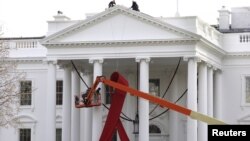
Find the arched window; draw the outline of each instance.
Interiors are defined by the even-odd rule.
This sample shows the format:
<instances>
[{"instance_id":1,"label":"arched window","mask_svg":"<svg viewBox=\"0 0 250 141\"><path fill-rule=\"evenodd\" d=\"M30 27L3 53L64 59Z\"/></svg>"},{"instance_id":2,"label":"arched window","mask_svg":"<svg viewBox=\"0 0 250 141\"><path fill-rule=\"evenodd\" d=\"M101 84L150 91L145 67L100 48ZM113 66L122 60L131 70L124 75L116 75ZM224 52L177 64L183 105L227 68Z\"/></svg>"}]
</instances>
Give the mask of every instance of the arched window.
<instances>
[{"instance_id":1,"label":"arched window","mask_svg":"<svg viewBox=\"0 0 250 141\"><path fill-rule=\"evenodd\" d=\"M149 133L156 133L160 134L161 132L160 128L155 125L150 125L149 128Z\"/></svg>"}]
</instances>

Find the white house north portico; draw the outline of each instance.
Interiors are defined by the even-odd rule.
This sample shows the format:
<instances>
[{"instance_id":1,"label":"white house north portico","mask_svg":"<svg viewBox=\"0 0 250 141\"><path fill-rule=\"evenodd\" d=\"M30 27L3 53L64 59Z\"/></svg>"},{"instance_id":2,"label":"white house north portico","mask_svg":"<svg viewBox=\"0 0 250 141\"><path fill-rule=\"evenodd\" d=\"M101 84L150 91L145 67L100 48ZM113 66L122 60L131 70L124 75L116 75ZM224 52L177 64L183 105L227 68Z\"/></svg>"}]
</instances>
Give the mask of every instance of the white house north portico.
<instances>
[{"instance_id":1,"label":"white house north portico","mask_svg":"<svg viewBox=\"0 0 250 141\"><path fill-rule=\"evenodd\" d=\"M172 68L173 64L168 64L168 60L176 60L180 57L184 58L187 68L183 68L183 73L187 73L187 83L182 86L188 88L187 107L193 110L198 110L207 115L207 73L208 69L207 64L220 69L221 57L224 53L216 43L210 42L201 36L186 30L179 28L147 15L120 6L116 6L92 17L86 20L79 22L68 27L63 30L56 32L43 39L42 43L47 49L47 59L55 59L59 61L58 65L63 62L73 60L91 64L78 63L84 69L93 69L93 78L106 72L111 73L112 70L108 67L103 67L103 64L108 66L116 60L120 60L135 59L139 64L139 89L145 92L149 92L149 78L151 66L156 65L154 59L160 65L168 65ZM139 112L139 119L140 123L138 140L142 141L149 140L149 112L150 108L149 101L144 100L139 98L138 104ZM92 140L96 141L99 139L104 121L101 107L96 107L92 109L92 127L82 134L92 133ZM188 118L187 123L187 140L193 141L199 138L205 138L206 134L205 123L198 123L194 120ZM71 134L65 137L64 141L69 136L71 136L71 140L79 140L80 134L79 120L79 110L77 114L72 110L71 122ZM198 96L197 86L192 84L197 84L197 67L199 64L199 85L199 93L200 101L198 105L196 100ZM72 90L76 87L79 92L79 80L75 81L75 75L72 75ZM119 64L119 71L128 71L129 67L126 68L125 64ZM65 74L65 79L70 76L66 74L68 70L64 68ZM197 127L201 128L199 136L197 136ZM70 120L68 119L64 125L70 125ZM66 109L71 110L65 106ZM79 137L74 139L77 135Z\"/></svg>"},{"instance_id":2,"label":"white house north portico","mask_svg":"<svg viewBox=\"0 0 250 141\"><path fill-rule=\"evenodd\" d=\"M208 25L196 17L156 18L146 14L132 10L122 6L117 5L81 21L74 21L61 14L55 15L55 20L48 22L49 30L47 36L40 40L41 47L46 52L39 58L32 55L31 60L39 59L47 63L32 62L34 66L27 65L27 57L17 56L18 51L12 51L10 57L16 56L20 63L20 69L26 70L32 83L38 90L34 96L38 103L34 103L35 109L40 109L45 115L36 110L32 112L27 109L20 110L25 114L47 119L38 121L36 127L25 124L25 128L19 128L22 133L26 129L37 130L30 135L37 141L44 137L49 141L54 141L60 137L62 141L98 141L101 135L110 104L109 87L99 85L102 89L102 106L83 109L75 109L74 96L83 94L91 86L97 76L103 75L108 78L115 71L119 71L128 79L130 87L164 98L170 101L206 115L213 116L226 122L237 123L237 119L248 116L243 115L243 111L239 111L241 97L234 105L233 112L227 111L226 106L234 99L224 100L227 95L223 92L226 91L237 100L236 95L224 88L234 85L230 81L230 73L239 84L233 93L239 94L241 90L241 81L250 83L248 72L250 67L246 62L249 58L245 56L239 56L237 51L230 52L230 47L224 47L224 41L234 35L227 36L213 27ZM121 120L131 141L207 141L207 124L186 117L173 111L169 111L146 100L128 95L125 101L121 116ZM13 132L0 128L0 140L5 138L4 134ZM136 114L139 121L138 132L134 131ZM62 104L58 106L57 101L61 88ZM233 113L243 116L231 118L226 116ZM120 140L117 132L111 140ZM40 98L45 108L39 108L40 104ZM243 98L247 98L249 94L245 92ZM245 111L249 111L248 107L242 107ZM86 85L81 81L80 75L84 80ZM42 75L38 82L38 74ZM245 84L243 89L249 89ZM250 103L244 99L246 105ZM44 94L45 98L42 97L40 93Z\"/></svg>"}]
</instances>

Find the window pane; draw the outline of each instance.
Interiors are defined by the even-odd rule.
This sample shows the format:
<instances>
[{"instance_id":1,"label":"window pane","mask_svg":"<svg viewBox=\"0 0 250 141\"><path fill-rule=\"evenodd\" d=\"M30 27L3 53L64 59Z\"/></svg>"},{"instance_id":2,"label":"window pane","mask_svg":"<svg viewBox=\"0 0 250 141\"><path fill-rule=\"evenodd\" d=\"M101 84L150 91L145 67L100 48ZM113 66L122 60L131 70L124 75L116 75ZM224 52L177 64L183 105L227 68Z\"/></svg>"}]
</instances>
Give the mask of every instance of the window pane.
<instances>
[{"instance_id":1,"label":"window pane","mask_svg":"<svg viewBox=\"0 0 250 141\"><path fill-rule=\"evenodd\" d=\"M160 127L159 129L156 125L150 125L149 128L149 133L161 133Z\"/></svg>"},{"instance_id":2,"label":"window pane","mask_svg":"<svg viewBox=\"0 0 250 141\"><path fill-rule=\"evenodd\" d=\"M31 141L31 129L20 129L19 132L19 140L22 141Z\"/></svg>"},{"instance_id":3,"label":"window pane","mask_svg":"<svg viewBox=\"0 0 250 141\"><path fill-rule=\"evenodd\" d=\"M160 79L150 79L149 82L149 90L150 94L154 95L155 96L160 96Z\"/></svg>"},{"instance_id":4,"label":"window pane","mask_svg":"<svg viewBox=\"0 0 250 141\"><path fill-rule=\"evenodd\" d=\"M246 98L245 96L246 100L246 103L250 103L250 77L246 77Z\"/></svg>"},{"instance_id":5,"label":"window pane","mask_svg":"<svg viewBox=\"0 0 250 141\"><path fill-rule=\"evenodd\" d=\"M63 81L62 80L58 80L56 83L56 105L62 105L63 90Z\"/></svg>"},{"instance_id":6,"label":"window pane","mask_svg":"<svg viewBox=\"0 0 250 141\"><path fill-rule=\"evenodd\" d=\"M62 129L61 128L57 128L56 131L56 141L61 141L62 139Z\"/></svg>"},{"instance_id":7,"label":"window pane","mask_svg":"<svg viewBox=\"0 0 250 141\"><path fill-rule=\"evenodd\" d=\"M32 92L32 82L30 81L21 81L20 84L20 91L21 95L20 102L21 105L31 105L32 95L31 96Z\"/></svg>"}]
</instances>

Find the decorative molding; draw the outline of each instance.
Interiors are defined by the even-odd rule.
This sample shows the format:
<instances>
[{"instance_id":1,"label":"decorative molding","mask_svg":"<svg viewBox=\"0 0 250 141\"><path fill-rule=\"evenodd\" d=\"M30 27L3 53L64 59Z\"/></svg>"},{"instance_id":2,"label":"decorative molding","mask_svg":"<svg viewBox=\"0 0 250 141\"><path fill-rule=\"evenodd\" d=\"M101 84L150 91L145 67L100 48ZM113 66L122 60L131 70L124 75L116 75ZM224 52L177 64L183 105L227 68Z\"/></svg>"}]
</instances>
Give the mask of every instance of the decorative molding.
<instances>
[{"instance_id":1,"label":"decorative molding","mask_svg":"<svg viewBox=\"0 0 250 141\"><path fill-rule=\"evenodd\" d=\"M199 62L203 61L199 58L201 57L193 56L184 56L183 59L183 61L189 61L190 59L194 59L194 61Z\"/></svg>"},{"instance_id":2,"label":"decorative molding","mask_svg":"<svg viewBox=\"0 0 250 141\"><path fill-rule=\"evenodd\" d=\"M57 62L59 62L55 59L52 60L51 58L51 60L47 59L43 60L44 63L50 64L57 65Z\"/></svg>"},{"instance_id":3,"label":"decorative molding","mask_svg":"<svg viewBox=\"0 0 250 141\"><path fill-rule=\"evenodd\" d=\"M104 61L104 59L102 58L90 58L89 61L89 63L93 64L93 63L97 62L102 64Z\"/></svg>"},{"instance_id":4,"label":"decorative molding","mask_svg":"<svg viewBox=\"0 0 250 141\"><path fill-rule=\"evenodd\" d=\"M250 52L246 52L248 51L244 52L227 52L226 56L229 57L249 57L250 56Z\"/></svg>"},{"instance_id":5,"label":"decorative molding","mask_svg":"<svg viewBox=\"0 0 250 141\"><path fill-rule=\"evenodd\" d=\"M136 57L135 60L137 62L141 62L143 60L147 63L151 62L150 61L150 57L146 57L140 56L141 57Z\"/></svg>"},{"instance_id":6,"label":"decorative molding","mask_svg":"<svg viewBox=\"0 0 250 141\"><path fill-rule=\"evenodd\" d=\"M176 38L178 39L159 39L139 40L119 40L101 41L94 41L70 42L54 42L44 43L43 45L49 48L54 48L61 47L59 48L72 47L81 47L85 46L87 47L98 46L102 46L107 47L117 45L123 46L124 45L157 45L174 44L187 44L192 43L200 41L196 39L182 38L183 39Z\"/></svg>"},{"instance_id":7,"label":"decorative molding","mask_svg":"<svg viewBox=\"0 0 250 141\"><path fill-rule=\"evenodd\" d=\"M129 8L118 5L117 5L112 8L110 8L107 10L105 10L105 11L95 15L95 16L85 19L87 20L82 21L56 33L49 36L41 40L41 44L46 45L46 43L53 42L53 40L54 40L72 32L76 32L75 31L85 27L85 28L103 20L107 19L109 17L113 16L117 14L123 14L134 17L141 21L146 22L152 25L157 26L166 30L183 35L187 37L192 39L196 39L198 36L195 34L189 31L176 27L161 20L148 15L141 12L137 12L133 10L130 10Z\"/></svg>"},{"instance_id":8,"label":"decorative molding","mask_svg":"<svg viewBox=\"0 0 250 141\"><path fill-rule=\"evenodd\" d=\"M35 134L36 130L37 119L32 116L33 115L25 114L20 114L22 115L18 115L12 119L19 119L21 123L19 128L22 128L23 126L26 127L30 127L32 131L33 134ZM29 125L30 124L32 125Z\"/></svg>"},{"instance_id":9,"label":"decorative molding","mask_svg":"<svg viewBox=\"0 0 250 141\"><path fill-rule=\"evenodd\" d=\"M207 62L206 63L207 67L209 68L213 68L213 65Z\"/></svg>"},{"instance_id":10,"label":"decorative molding","mask_svg":"<svg viewBox=\"0 0 250 141\"><path fill-rule=\"evenodd\" d=\"M58 123L62 123L62 115L56 115L56 122Z\"/></svg>"},{"instance_id":11,"label":"decorative molding","mask_svg":"<svg viewBox=\"0 0 250 141\"><path fill-rule=\"evenodd\" d=\"M19 62L17 63L22 62L20 63L24 62L27 63L25 62L29 63L33 63L31 62L38 63L42 63L46 57L36 58L38 57L33 57L25 58L27 57L23 57L21 58L10 58L6 59L6 61L11 62Z\"/></svg>"},{"instance_id":12,"label":"decorative molding","mask_svg":"<svg viewBox=\"0 0 250 141\"><path fill-rule=\"evenodd\" d=\"M21 121L19 122L26 123L37 123L37 119L31 115L27 114L22 114L18 115L12 119L18 119Z\"/></svg>"}]
</instances>

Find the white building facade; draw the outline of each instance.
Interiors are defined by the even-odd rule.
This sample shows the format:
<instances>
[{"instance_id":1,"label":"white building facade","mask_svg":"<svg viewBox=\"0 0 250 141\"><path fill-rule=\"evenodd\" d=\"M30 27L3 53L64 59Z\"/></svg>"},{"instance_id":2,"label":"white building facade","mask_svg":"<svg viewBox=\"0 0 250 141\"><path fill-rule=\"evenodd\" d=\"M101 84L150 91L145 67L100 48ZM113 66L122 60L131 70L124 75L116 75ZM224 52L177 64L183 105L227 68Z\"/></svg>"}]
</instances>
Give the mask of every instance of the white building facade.
<instances>
[{"instance_id":1,"label":"white building facade","mask_svg":"<svg viewBox=\"0 0 250 141\"><path fill-rule=\"evenodd\" d=\"M10 59L18 61L18 69L26 73L26 79L21 82L21 87L28 87L33 90L23 92L27 96L21 99L20 114L12 118L19 118L22 124L17 129L11 128L0 128L0 141L62 141L98 141L109 110L103 106L79 109L74 108L74 95L79 95L87 89L78 75L77 70L86 83L91 86L96 76L105 75L108 79L113 71L118 71L127 78L130 87L161 97L193 110L219 119L229 124L250 124L250 21L245 19L250 15L249 8L234 8L231 12L225 9L220 9L219 26L211 26L205 23L197 17L156 18L118 5L95 15L91 16L84 20L74 21L60 13L54 17L55 21L48 21L48 31L46 37L22 38L0 38L1 45L10 47ZM143 99L134 97L128 94L125 101L121 120L131 141L207 141L207 124L192 119L173 111L162 108ZM109 108L110 101L107 89L103 86L102 102ZM135 133L133 121L138 113L139 119L139 132ZM119 140L118 133L112 140ZM71 61L76 65L77 71L73 67Z\"/></svg>"}]
</instances>

